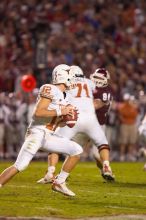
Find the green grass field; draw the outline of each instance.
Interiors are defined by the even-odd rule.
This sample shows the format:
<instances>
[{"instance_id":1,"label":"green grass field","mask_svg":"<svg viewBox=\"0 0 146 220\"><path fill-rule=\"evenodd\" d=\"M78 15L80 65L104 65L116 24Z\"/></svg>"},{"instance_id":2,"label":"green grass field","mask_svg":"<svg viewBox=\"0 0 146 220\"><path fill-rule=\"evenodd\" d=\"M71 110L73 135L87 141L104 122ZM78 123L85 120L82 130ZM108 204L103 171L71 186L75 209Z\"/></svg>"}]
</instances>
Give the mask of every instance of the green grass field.
<instances>
[{"instance_id":1,"label":"green grass field","mask_svg":"<svg viewBox=\"0 0 146 220\"><path fill-rule=\"evenodd\" d=\"M32 162L28 169L22 173L19 174L4 187L0 189L0 216L39 216L44 217L51 216L71 218L76 218L93 216L107 216L121 214L146 214L146 172L142 171L143 163L112 163L112 167L116 176L116 183L105 183L97 170L94 162L80 162L71 175L68 182L68 185L77 195L74 199L55 192L51 191L51 184L41 185L37 184L36 182L44 173L47 164L43 162ZM0 172L11 163L1 162L0 167ZM59 164L58 169L60 168L61 164Z\"/></svg>"}]
</instances>

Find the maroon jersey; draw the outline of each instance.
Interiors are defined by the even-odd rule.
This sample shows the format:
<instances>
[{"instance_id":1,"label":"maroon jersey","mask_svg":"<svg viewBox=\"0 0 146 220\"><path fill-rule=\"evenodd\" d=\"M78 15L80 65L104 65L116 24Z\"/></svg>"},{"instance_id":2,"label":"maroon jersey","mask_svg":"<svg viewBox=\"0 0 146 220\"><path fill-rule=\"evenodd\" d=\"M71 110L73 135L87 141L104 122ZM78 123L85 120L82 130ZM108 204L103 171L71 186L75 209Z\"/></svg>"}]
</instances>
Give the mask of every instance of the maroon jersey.
<instances>
[{"instance_id":1,"label":"maroon jersey","mask_svg":"<svg viewBox=\"0 0 146 220\"><path fill-rule=\"evenodd\" d=\"M94 99L100 99L101 101L107 103L105 102L109 103L103 106L103 107L97 110L96 109L96 114L99 122L101 126L102 125L105 124L107 119L107 114L109 110L110 106L110 102L111 102L113 98L113 94L112 90L110 86L105 86L107 87L97 88L96 86L96 89L94 93Z\"/></svg>"}]
</instances>

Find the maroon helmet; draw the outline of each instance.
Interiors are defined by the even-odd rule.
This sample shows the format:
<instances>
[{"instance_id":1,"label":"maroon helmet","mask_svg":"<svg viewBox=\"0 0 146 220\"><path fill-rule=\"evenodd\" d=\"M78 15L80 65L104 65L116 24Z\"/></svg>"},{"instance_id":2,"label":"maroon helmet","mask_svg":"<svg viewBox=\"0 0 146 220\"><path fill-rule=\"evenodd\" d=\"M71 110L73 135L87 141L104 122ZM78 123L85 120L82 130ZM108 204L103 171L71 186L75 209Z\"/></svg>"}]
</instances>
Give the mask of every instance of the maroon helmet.
<instances>
[{"instance_id":1,"label":"maroon helmet","mask_svg":"<svg viewBox=\"0 0 146 220\"><path fill-rule=\"evenodd\" d=\"M93 82L95 83L98 88L103 87L108 85L108 80L110 79L110 75L108 71L104 68L98 68L98 70L97 68L93 74L92 73L90 77Z\"/></svg>"}]
</instances>

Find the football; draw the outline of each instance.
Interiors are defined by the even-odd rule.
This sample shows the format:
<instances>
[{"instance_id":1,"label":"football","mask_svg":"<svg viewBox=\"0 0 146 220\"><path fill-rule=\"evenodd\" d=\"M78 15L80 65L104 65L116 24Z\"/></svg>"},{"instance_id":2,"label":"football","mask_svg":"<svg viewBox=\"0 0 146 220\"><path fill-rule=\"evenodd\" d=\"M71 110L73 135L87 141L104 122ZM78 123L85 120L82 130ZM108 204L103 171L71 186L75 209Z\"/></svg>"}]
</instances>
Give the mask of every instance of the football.
<instances>
[{"instance_id":1,"label":"football","mask_svg":"<svg viewBox=\"0 0 146 220\"><path fill-rule=\"evenodd\" d=\"M72 116L68 115L64 115L63 117L63 121L65 122L67 126L71 128L74 127L78 118L78 110L76 109L73 110L73 115Z\"/></svg>"}]
</instances>

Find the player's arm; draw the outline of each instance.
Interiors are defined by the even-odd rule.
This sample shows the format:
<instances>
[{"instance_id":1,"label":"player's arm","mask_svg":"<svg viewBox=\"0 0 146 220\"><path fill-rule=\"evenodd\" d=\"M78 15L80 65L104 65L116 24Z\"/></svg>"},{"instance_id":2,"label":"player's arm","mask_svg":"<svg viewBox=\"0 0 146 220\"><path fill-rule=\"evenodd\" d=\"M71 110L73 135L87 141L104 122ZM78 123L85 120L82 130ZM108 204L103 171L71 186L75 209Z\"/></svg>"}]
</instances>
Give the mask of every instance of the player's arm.
<instances>
[{"instance_id":1,"label":"player's arm","mask_svg":"<svg viewBox=\"0 0 146 220\"><path fill-rule=\"evenodd\" d=\"M49 109L49 105L51 104L52 100L47 98L41 97L37 104L37 106L34 114L35 114L36 117L49 117L58 116L65 115L69 114L67 115L72 115L73 113L73 107L71 106L64 106L56 105L56 108L54 109Z\"/></svg>"},{"instance_id":2,"label":"player's arm","mask_svg":"<svg viewBox=\"0 0 146 220\"><path fill-rule=\"evenodd\" d=\"M104 102L100 99L94 99L94 106L96 110L101 108L106 105L110 103L108 102Z\"/></svg>"},{"instance_id":3,"label":"player's arm","mask_svg":"<svg viewBox=\"0 0 146 220\"><path fill-rule=\"evenodd\" d=\"M48 108L51 102L51 99L41 97L38 102L36 108L34 115L38 117L44 117L57 116L57 112L54 108L53 110L48 110Z\"/></svg>"}]
</instances>

